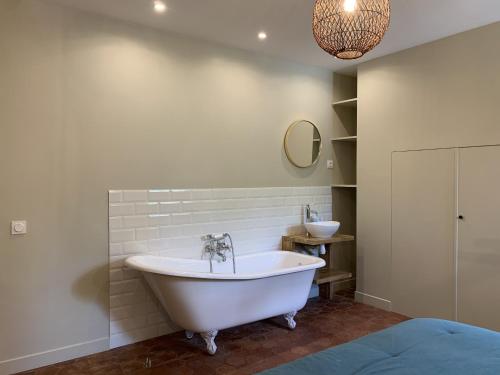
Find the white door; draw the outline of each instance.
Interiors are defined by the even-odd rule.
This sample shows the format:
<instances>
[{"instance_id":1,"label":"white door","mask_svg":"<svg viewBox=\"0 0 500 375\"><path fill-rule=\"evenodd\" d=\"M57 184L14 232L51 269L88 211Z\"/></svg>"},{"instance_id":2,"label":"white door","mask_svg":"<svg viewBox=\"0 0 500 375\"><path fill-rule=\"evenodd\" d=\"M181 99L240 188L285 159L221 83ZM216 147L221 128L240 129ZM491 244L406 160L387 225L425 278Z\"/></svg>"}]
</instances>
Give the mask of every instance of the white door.
<instances>
[{"instance_id":1,"label":"white door","mask_svg":"<svg viewBox=\"0 0 500 375\"><path fill-rule=\"evenodd\" d=\"M393 310L411 317L432 317L448 319L455 319L455 269L456 187L456 150L451 149L429 150L393 153L392 162L392 295L392 306Z\"/></svg>"},{"instance_id":2,"label":"white door","mask_svg":"<svg viewBox=\"0 0 500 375\"><path fill-rule=\"evenodd\" d=\"M459 219L458 234L458 321L500 331L500 147L496 146L486 147L462 148L459 152L460 166L458 192L458 209L459 215L463 215L463 219Z\"/></svg>"}]
</instances>

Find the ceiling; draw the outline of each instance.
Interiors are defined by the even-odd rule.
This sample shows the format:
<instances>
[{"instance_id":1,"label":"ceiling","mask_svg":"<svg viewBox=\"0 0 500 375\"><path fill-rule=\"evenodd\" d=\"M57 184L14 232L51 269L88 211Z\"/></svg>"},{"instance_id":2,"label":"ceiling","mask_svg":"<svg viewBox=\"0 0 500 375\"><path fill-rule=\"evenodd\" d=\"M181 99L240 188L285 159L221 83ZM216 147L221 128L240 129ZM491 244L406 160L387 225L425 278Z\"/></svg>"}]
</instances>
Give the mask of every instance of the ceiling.
<instances>
[{"instance_id":1,"label":"ceiling","mask_svg":"<svg viewBox=\"0 0 500 375\"><path fill-rule=\"evenodd\" d=\"M361 62L455 34L494 22L500 21L500 0L392 0L392 14L390 28L383 41L376 49L359 60L348 62L335 59L324 52L317 46L312 36L311 25L313 0L164 0L169 10L163 14L153 13L152 0L47 0L64 5L148 26L178 33L252 51L280 57L297 62L339 70L354 66ZM259 41L256 34L263 29L268 35L267 41Z\"/></svg>"}]
</instances>

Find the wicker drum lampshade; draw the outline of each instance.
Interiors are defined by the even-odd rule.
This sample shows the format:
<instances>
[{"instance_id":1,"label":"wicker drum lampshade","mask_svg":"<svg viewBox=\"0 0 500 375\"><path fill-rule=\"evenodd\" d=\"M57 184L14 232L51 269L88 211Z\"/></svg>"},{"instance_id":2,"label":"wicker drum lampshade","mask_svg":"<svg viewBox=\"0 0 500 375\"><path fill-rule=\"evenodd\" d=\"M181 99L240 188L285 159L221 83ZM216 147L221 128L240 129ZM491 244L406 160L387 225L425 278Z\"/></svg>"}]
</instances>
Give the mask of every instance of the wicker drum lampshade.
<instances>
[{"instance_id":1,"label":"wicker drum lampshade","mask_svg":"<svg viewBox=\"0 0 500 375\"><path fill-rule=\"evenodd\" d=\"M379 44L388 28L390 20L390 0L315 0L313 19L313 34L320 47L330 54L340 59L350 60L359 58Z\"/></svg>"}]
</instances>

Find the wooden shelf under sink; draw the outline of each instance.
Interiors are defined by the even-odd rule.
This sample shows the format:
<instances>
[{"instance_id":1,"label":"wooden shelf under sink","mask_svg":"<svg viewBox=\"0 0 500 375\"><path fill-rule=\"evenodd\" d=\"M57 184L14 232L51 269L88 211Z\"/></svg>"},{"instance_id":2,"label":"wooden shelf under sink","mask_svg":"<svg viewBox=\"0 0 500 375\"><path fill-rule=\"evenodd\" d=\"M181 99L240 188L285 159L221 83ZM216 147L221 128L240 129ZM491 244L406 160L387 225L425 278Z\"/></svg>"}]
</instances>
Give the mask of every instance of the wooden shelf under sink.
<instances>
[{"instance_id":1,"label":"wooden shelf under sink","mask_svg":"<svg viewBox=\"0 0 500 375\"><path fill-rule=\"evenodd\" d=\"M335 292L335 285L353 281L353 272L341 270L343 269L334 269L334 265L331 260L334 248L342 248L341 243L347 243L355 241L355 236L346 234L337 234L333 237L324 239L320 238L314 238L304 235L290 235L282 237L282 249L286 251L296 251L304 246L314 246L325 245L327 250L326 254L319 256L326 261L326 266L316 271L314 282L320 286L320 296L327 298L332 299Z\"/></svg>"},{"instance_id":2,"label":"wooden shelf under sink","mask_svg":"<svg viewBox=\"0 0 500 375\"><path fill-rule=\"evenodd\" d=\"M353 278L352 277L352 273L345 271L336 271L332 269L323 268L318 271L317 272L314 280L318 285L349 279Z\"/></svg>"},{"instance_id":3,"label":"wooden shelf under sink","mask_svg":"<svg viewBox=\"0 0 500 375\"><path fill-rule=\"evenodd\" d=\"M315 246L322 245L327 245L342 242L350 242L355 240L355 236L351 235L343 234L337 234L330 238L315 238L305 235L292 235L283 237L283 242L287 241L298 244L305 245Z\"/></svg>"}]
</instances>

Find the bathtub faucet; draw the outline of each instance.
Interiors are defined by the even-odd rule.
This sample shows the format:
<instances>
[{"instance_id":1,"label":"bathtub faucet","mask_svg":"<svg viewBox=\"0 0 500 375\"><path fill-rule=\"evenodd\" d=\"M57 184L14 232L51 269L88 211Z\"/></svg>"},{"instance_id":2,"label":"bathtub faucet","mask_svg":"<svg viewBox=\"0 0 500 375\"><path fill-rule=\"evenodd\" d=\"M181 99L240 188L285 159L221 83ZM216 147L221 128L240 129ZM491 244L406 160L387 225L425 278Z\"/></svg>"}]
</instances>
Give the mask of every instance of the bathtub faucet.
<instances>
[{"instance_id":1,"label":"bathtub faucet","mask_svg":"<svg viewBox=\"0 0 500 375\"><path fill-rule=\"evenodd\" d=\"M231 252L232 259L233 265L233 273L236 274L235 258L234 253L234 249L232 239L229 233L224 233L220 234L207 234L201 238L204 243L204 247L202 259L205 254L209 254L210 266L210 272L213 273L213 266L212 262L216 254L223 262L227 262L227 253Z\"/></svg>"}]
</instances>

